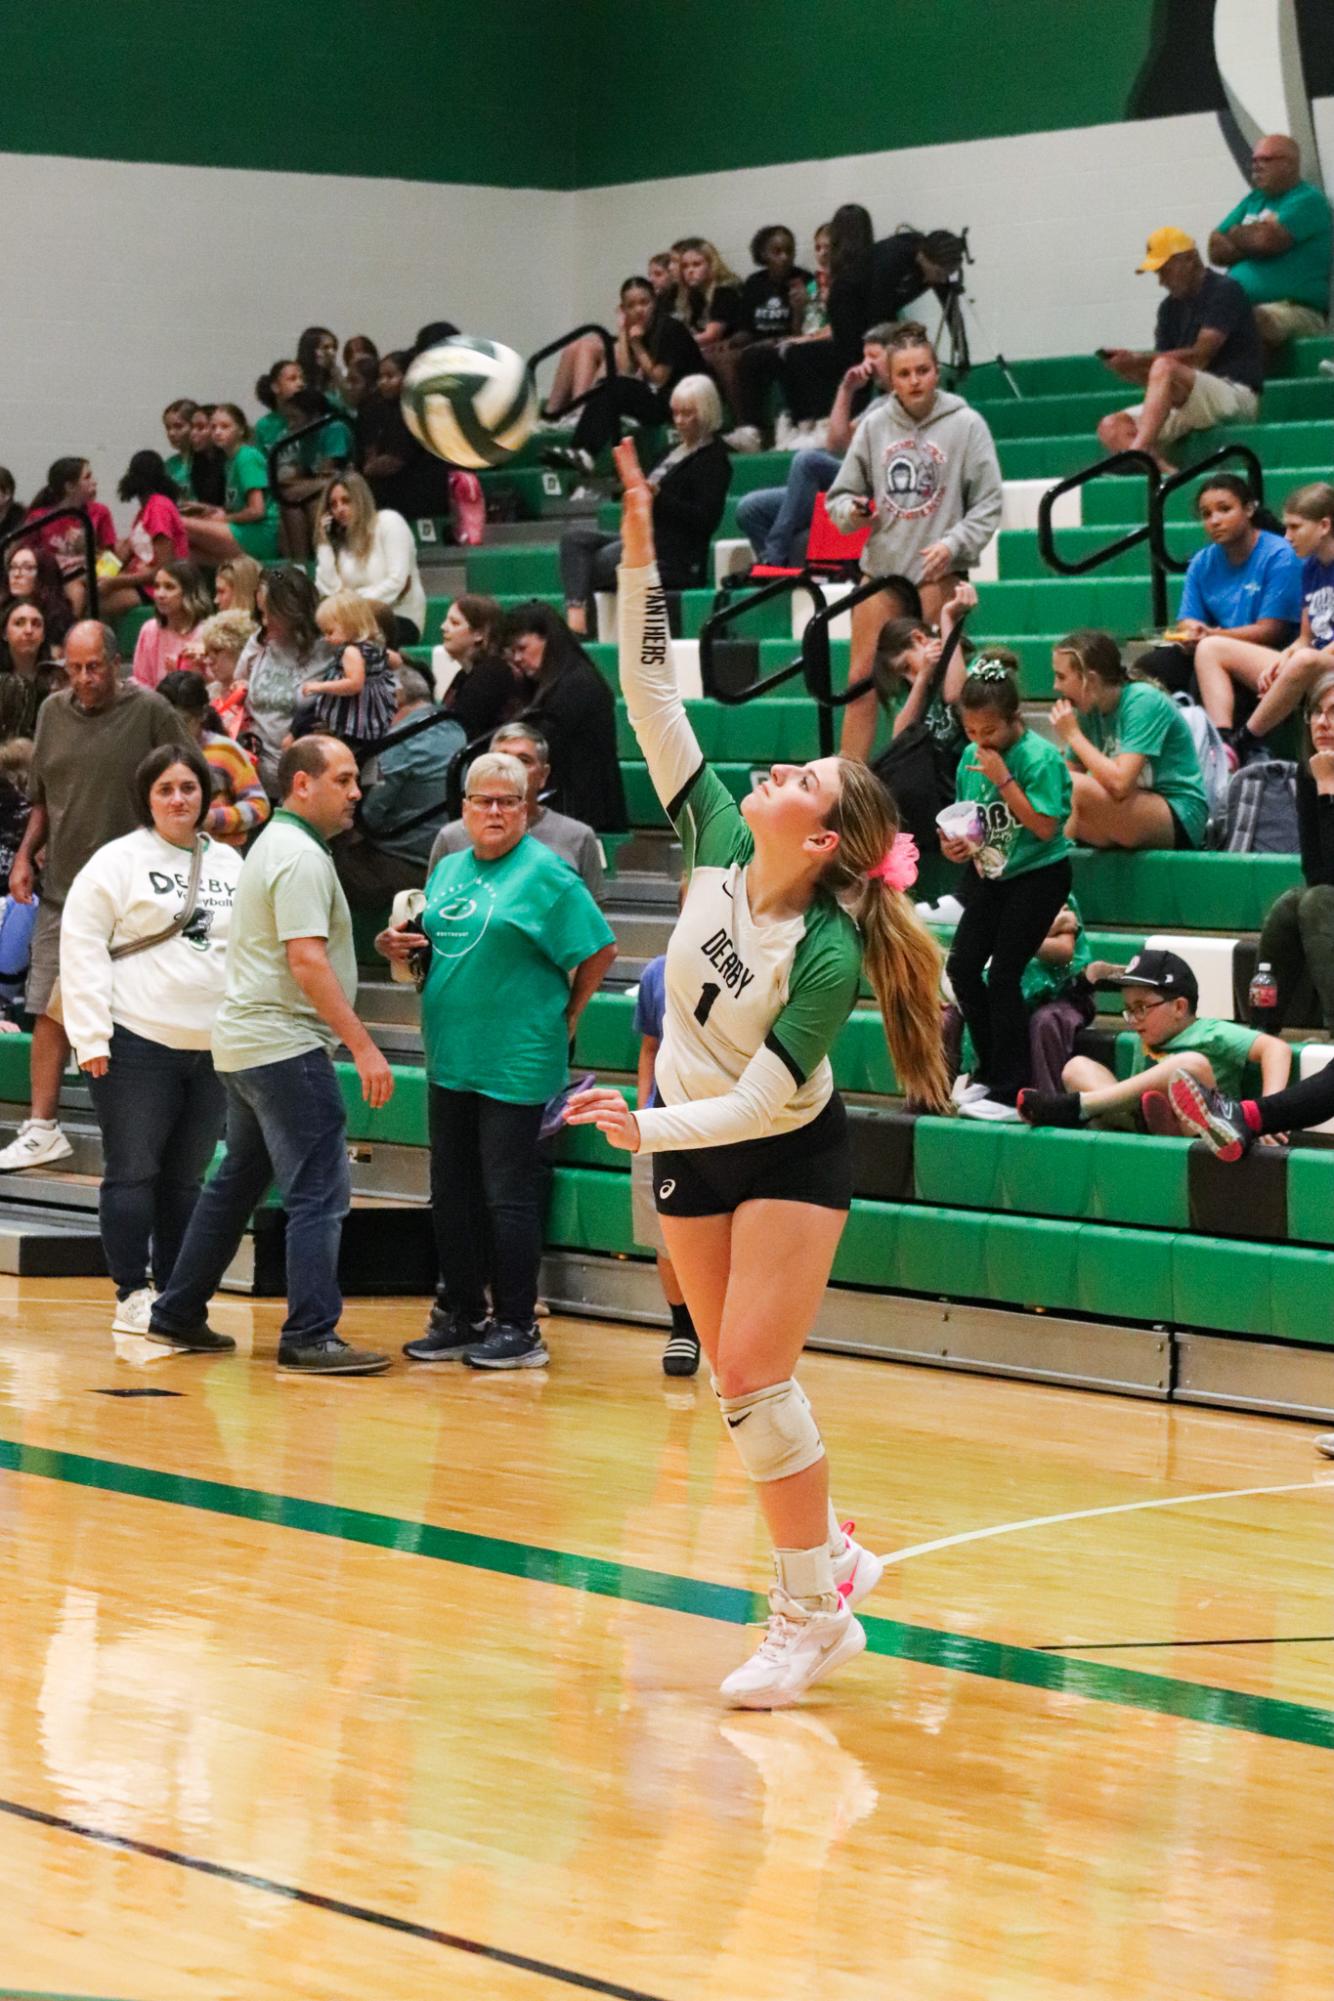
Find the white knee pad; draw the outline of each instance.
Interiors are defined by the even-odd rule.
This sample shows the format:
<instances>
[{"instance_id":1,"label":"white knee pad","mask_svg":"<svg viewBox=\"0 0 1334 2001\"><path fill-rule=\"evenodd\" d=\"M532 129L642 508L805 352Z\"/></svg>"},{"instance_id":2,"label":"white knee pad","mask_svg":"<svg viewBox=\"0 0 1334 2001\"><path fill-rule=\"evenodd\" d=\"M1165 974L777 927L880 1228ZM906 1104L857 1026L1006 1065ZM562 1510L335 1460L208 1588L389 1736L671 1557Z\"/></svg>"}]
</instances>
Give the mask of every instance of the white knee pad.
<instances>
[{"instance_id":1,"label":"white knee pad","mask_svg":"<svg viewBox=\"0 0 1334 2001\"><path fill-rule=\"evenodd\" d=\"M738 1397L728 1398L717 1393L720 1410L748 1476L757 1483L771 1482L804 1471L824 1456L823 1444L804 1390L793 1378Z\"/></svg>"}]
</instances>

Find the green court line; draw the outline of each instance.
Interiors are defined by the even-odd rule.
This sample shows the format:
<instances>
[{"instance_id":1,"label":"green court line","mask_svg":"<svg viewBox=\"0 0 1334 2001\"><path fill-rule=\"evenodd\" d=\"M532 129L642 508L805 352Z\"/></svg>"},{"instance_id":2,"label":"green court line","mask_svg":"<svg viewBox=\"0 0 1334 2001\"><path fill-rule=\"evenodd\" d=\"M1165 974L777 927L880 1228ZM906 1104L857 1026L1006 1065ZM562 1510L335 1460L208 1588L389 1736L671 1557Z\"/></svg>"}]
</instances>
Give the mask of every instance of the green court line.
<instances>
[{"instance_id":1,"label":"green court line","mask_svg":"<svg viewBox=\"0 0 1334 2001\"><path fill-rule=\"evenodd\" d=\"M490 1572L740 1625L762 1616L763 1599L744 1590L578 1554L494 1538L425 1523L0 1439L0 1470L248 1520ZM1010 1684L1032 1687L1327 1749L1334 1749L1334 1710L1239 1692L894 1620L862 1616L871 1653Z\"/></svg>"}]
</instances>

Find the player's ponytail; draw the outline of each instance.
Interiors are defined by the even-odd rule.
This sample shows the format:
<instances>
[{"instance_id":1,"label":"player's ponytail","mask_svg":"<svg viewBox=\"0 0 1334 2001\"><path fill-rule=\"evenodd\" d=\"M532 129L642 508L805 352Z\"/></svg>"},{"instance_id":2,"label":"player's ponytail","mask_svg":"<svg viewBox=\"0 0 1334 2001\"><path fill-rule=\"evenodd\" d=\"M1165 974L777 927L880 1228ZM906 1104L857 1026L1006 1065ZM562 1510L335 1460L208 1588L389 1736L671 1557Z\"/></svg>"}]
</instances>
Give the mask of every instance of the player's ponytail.
<instances>
[{"instance_id":1,"label":"player's ponytail","mask_svg":"<svg viewBox=\"0 0 1334 2001\"><path fill-rule=\"evenodd\" d=\"M904 841L890 797L865 764L840 758L840 801L828 824L840 835L840 847L826 879L859 925L863 937L865 969L880 1008L894 1069L907 1096L932 1110L948 1109L950 1081L942 1040L940 991L942 963L939 950L903 889Z\"/></svg>"}]
</instances>

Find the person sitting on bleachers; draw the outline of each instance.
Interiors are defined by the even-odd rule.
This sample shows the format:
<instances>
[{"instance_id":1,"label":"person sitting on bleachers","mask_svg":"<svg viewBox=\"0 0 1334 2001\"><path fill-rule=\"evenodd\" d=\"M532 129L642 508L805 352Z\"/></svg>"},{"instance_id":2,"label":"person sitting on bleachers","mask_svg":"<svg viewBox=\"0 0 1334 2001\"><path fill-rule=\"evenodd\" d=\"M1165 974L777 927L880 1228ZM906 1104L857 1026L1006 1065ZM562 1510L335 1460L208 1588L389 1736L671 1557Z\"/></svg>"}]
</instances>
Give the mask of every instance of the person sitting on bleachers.
<instances>
[{"instance_id":1,"label":"person sitting on bleachers","mask_svg":"<svg viewBox=\"0 0 1334 2001\"><path fill-rule=\"evenodd\" d=\"M1138 1034L1140 1044L1130 1076L1118 1080L1107 1066L1086 1055L1074 1055L1065 1067L1061 1092L1022 1091L1019 1098L1019 1113L1029 1125L1076 1128L1090 1122L1115 1128L1135 1128L1137 1110L1144 1129L1158 1136L1180 1136L1184 1127L1167 1094L1173 1074L1184 1071L1203 1085L1237 1096L1247 1064L1258 1064L1263 1091L1279 1091L1288 1081L1292 1050L1278 1038L1234 1022L1198 1016L1199 984L1188 962L1168 950L1144 950L1122 969L1098 966L1096 984L1123 990L1125 1022Z\"/></svg>"},{"instance_id":2,"label":"person sitting on bleachers","mask_svg":"<svg viewBox=\"0 0 1334 2001\"><path fill-rule=\"evenodd\" d=\"M936 352L922 327L909 324L890 339L888 366L892 393L860 426L829 495L828 511L836 526L847 535L872 521L872 532L859 557L863 576L905 575L919 586L926 615L933 620L1000 527L1003 501L1002 479L994 441L984 419L960 397L940 391ZM883 612L876 596L853 606L850 678L866 676ZM875 696L869 692L845 709L841 748L844 757L866 757L873 739L876 719Z\"/></svg>"},{"instance_id":3,"label":"person sitting on bleachers","mask_svg":"<svg viewBox=\"0 0 1334 2001\"><path fill-rule=\"evenodd\" d=\"M40 608L44 622L46 648L55 657L62 648L64 637L73 621L73 614L62 587L59 565L50 550L20 543L11 546L6 559L5 589L0 601L0 622L6 617L11 606L18 601L33 602Z\"/></svg>"},{"instance_id":4,"label":"person sitting on bleachers","mask_svg":"<svg viewBox=\"0 0 1334 2001\"><path fill-rule=\"evenodd\" d=\"M600 453L620 435L622 417L647 427L667 423L672 392L683 378L704 372L705 363L694 337L680 319L657 298L647 278L632 275L621 284L615 347L616 375L599 381L579 413L571 447L550 446L543 454L545 462L590 474Z\"/></svg>"},{"instance_id":5,"label":"person sitting on bleachers","mask_svg":"<svg viewBox=\"0 0 1334 2001\"><path fill-rule=\"evenodd\" d=\"M1252 1016L1257 1026L1276 1032L1286 1027L1322 1026L1334 1032L1334 671L1329 667L1313 693L1309 719L1309 753L1298 762L1297 806L1303 886L1287 890L1276 899L1265 918L1257 951L1257 964L1271 967L1276 987L1276 1005Z\"/></svg>"},{"instance_id":6,"label":"person sitting on bleachers","mask_svg":"<svg viewBox=\"0 0 1334 2001\"><path fill-rule=\"evenodd\" d=\"M510 613L502 629L502 645L512 665L517 668L528 689L524 715L537 723L550 743L553 802L560 811L593 827L598 833L625 831L628 819L617 739L615 702L611 688L558 613L536 599Z\"/></svg>"},{"instance_id":7,"label":"person sitting on bleachers","mask_svg":"<svg viewBox=\"0 0 1334 2001\"><path fill-rule=\"evenodd\" d=\"M209 426L214 444L224 459L224 493L222 505L206 507L189 502L183 510L192 554L207 565L246 553L261 562L272 562L278 554L278 507L271 490L265 454L251 441L251 428L244 412L234 403L215 404Z\"/></svg>"},{"instance_id":8,"label":"person sitting on bleachers","mask_svg":"<svg viewBox=\"0 0 1334 2001\"><path fill-rule=\"evenodd\" d=\"M1283 648L1292 637L1302 616L1303 567L1290 543L1263 522L1274 519L1261 514L1248 482L1238 474L1222 473L1208 477L1196 493L1195 507L1208 541L1188 566L1178 620L1164 641L1141 657L1138 668L1174 692L1189 688L1196 649L1204 638L1224 638L1270 649Z\"/></svg>"},{"instance_id":9,"label":"person sitting on bleachers","mask_svg":"<svg viewBox=\"0 0 1334 2001\"><path fill-rule=\"evenodd\" d=\"M867 414L883 402L889 390L888 344L897 330L888 324L870 327L862 337L862 359L844 373L828 419L824 448L811 446L794 452L785 485L758 489L739 497L736 520L760 564L773 566L802 565L817 495L830 489L857 428Z\"/></svg>"},{"instance_id":10,"label":"person sitting on bleachers","mask_svg":"<svg viewBox=\"0 0 1334 2001\"><path fill-rule=\"evenodd\" d=\"M1195 647L1194 665L1201 703L1232 748L1239 766L1266 755L1262 740L1299 705L1307 691L1330 670L1332 656L1327 651L1334 642L1334 486L1322 481L1304 485L1286 496L1283 515L1286 538L1302 565L1302 610L1299 634L1281 651L1238 638L1231 633L1205 637ZM1234 722L1237 685L1259 697L1248 719Z\"/></svg>"},{"instance_id":11,"label":"person sitting on bleachers","mask_svg":"<svg viewBox=\"0 0 1334 2001\"><path fill-rule=\"evenodd\" d=\"M375 391L363 400L356 419L356 461L379 507L393 509L409 521L443 514L448 506L448 469L412 435L402 414L400 398L409 357L405 350L384 353L380 359Z\"/></svg>"},{"instance_id":12,"label":"person sitting on bleachers","mask_svg":"<svg viewBox=\"0 0 1334 2001\"><path fill-rule=\"evenodd\" d=\"M117 543L115 553L121 565L117 576L99 578L99 606L102 617L113 618L150 600L153 575L167 562L188 560L189 542L179 505L182 495L159 452L149 449L134 453L118 487L118 497L124 503L139 503L127 535Z\"/></svg>"},{"instance_id":13,"label":"person sitting on bleachers","mask_svg":"<svg viewBox=\"0 0 1334 2001\"><path fill-rule=\"evenodd\" d=\"M189 424L188 500L206 507L220 507L224 502L226 487L226 461L220 448L214 443L212 435L212 419L216 404L206 403L193 406Z\"/></svg>"},{"instance_id":14,"label":"person sitting on bleachers","mask_svg":"<svg viewBox=\"0 0 1334 2001\"><path fill-rule=\"evenodd\" d=\"M829 282L825 305L828 332L810 339L795 338L784 345L781 373L783 403L798 433L809 433L827 416L843 374L858 361L862 331L874 321L870 308L871 264L875 233L869 212L858 203L841 204L829 224Z\"/></svg>"},{"instance_id":15,"label":"person sitting on bleachers","mask_svg":"<svg viewBox=\"0 0 1334 2001\"><path fill-rule=\"evenodd\" d=\"M8 601L0 611L0 742L33 737L39 711L49 695L63 685L63 669L51 655L42 606L37 601L23 598Z\"/></svg>"},{"instance_id":16,"label":"person sitting on bleachers","mask_svg":"<svg viewBox=\"0 0 1334 2001\"><path fill-rule=\"evenodd\" d=\"M34 519L56 508L81 507L88 513L92 526L94 560L115 548L117 539L110 510L97 499L98 487L91 465L86 458L71 456L55 460L48 469L47 481L29 504L28 519ZM64 593L76 616L85 610L86 590L85 567L85 532L78 518L70 516L48 522L35 533L34 546L53 555L59 567Z\"/></svg>"},{"instance_id":17,"label":"person sitting on bleachers","mask_svg":"<svg viewBox=\"0 0 1334 2001\"><path fill-rule=\"evenodd\" d=\"M709 375L700 374L683 378L671 393L670 414L678 440L649 476L660 577L665 588L678 591L706 584L710 543L722 517L731 475L731 457L721 437L722 407L717 388ZM560 560L568 629L581 637L588 635L593 619L595 593L614 591L622 544L596 527L567 529L560 543Z\"/></svg>"},{"instance_id":18,"label":"person sitting on bleachers","mask_svg":"<svg viewBox=\"0 0 1334 2001\"><path fill-rule=\"evenodd\" d=\"M731 336L741 320L741 290L739 282L713 243L699 236L683 240L678 257L681 286L678 314L693 336L707 364L711 364L712 351Z\"/></svg>"},{"instance_id":19,"label":"person sitting on bleachers","mask_svg":"<svg viewBox=\"0 0 1334 2001\"><path fill-rule=\"evenodd\" d=\"M664 311L675 313L678 303L680 283L679 266L675 253L667 251L655 254L649 258L646 269L656 303L660 303Z\"/></svg>"},{"instance_id":20,"label":"person sitting on bleachers","mask_svg":"<svg viewBox=\"0 0 1334 2001\"><path fill-rule=\"evenodd\" d=\"M469 743L491 733L499 724L515 715L527 699L526 683L501 650L500 635L504 614L495 598L466 592L452 602L441 625L441 644L432 652L432 675L435 700L459 722Z\"/></svg>"},{"instance_id":21,"label":"person sitting on bleachers","mask_svg":"<svg viewBox=\"0 0 1334 2001\"><path fill-rule=\"evenodd\" d=\"M341 408L343 383L339 365L339 347L336 335L328 327L308 326L301 332L296 347L296 361L301 368L305 387L320 393L335 407Z\"/></svg>"},{"instance_id":22,"label":"person sitting on bleachers","mask_svg":"<svg viewBox=\"0 0 1334 2001\"><path fill-rule=\"evenodd\" d=\"M527 771L527 831L566 860L582 880L595 901L601 902L604 884L604 868L601 844L594 830L584 822L547 807L542 800L550 782L550 750L545 736L534 724L521 720L504 724L492 735L490 748L514 757ZM429 854L428 876L443 855L460 852L471 843L462 819L444 825L436 835Z\"/></svg>"},{"instance_id":23,"label":"person sitting on bleachers","mask_svg":"<svg viewBox=\"0 0 1334 2001\"><path fill-rule=\"evenodd\" d=\"M756 231L749 248L754 268L741 286L738 322L729 337L718 342L708 357L738 424L727 440L733 450L761 450L766 402L780 368L782 343L799 330L804 315L809 272L795 264L795 237L787 226L771 225Z\"/></svg>"},{"instance_id":24,"label":"person sitting on bleachers","mask_svg":"<svg viewBox=\"0 0 1334 2001\"><path fill-rule=\"evenodd\" d=\"M393 615L396 641L401 645L416 645L421 639L426 613L426 598L418 564L416 545L408 522L392 508L378 508L366 479L354 471L345 471L327 481L316 509L316 589L322 598L345 588L370 601L387 606Z\"/></svg>"},{"instance_id":25,"label":"person sitting on bleachers","mask_svg":"<svg viewBox=\"0 0 1334 2001\"><path fill-rule=\"evenodd\" d=\"M945 643L960 614L977 605L977 593L970 584L960 584L942 612L938 634L921 615L920 601L911 609L905 601L916 589L901 579L897 590L885 590L877 601L888 614L877 639L871 667L877 699L891 721L891 746L871 763L893 797L903 826L922 845L935 844L937 812L955 801L957 768L967 739L957 706L967 677L966 640L946 665L940 687L931 689ZM1010 650L988 647L984 655L1018 678L1019 662ZM926 734L921 747L910 754L905 748L910 733L920 724Z\"/></svg>"},{"instance_id":26,"label":"person sitting on bleachers","mask_svg":"<svg viewBox=\"0 0 1334 2001\"><path fill-rule=\"evenodd\" d=\"M350 904L362 908L385 907L400 890L422 886L434 864L433 844L441 833L448 768L465 741L461 727L451 719L418 730L399 743L394 737L403 726L433 713L429 682L417 669L405 665L395 671L396 705L389 732L373 762L361 772L363 795L353 830L335 840L332 850L338 874Z\"/></svg>"},{"instance_id":27,"label":"person sitting on bleachers","mask_svg":"<svg viewBox=\"0 0 1334 2001\"><path fill-rule=\"evenodd\" d=\"M132 678L142 686L153 689L176 667L202 622L214 612L204 571L190 561L171 561L160 565L151 578L153 616L141 626L136 638L131 671Z\"/></svg>"},{"instance_id":28,"label":"person sitting on bleachers","mask_svg":"<svg viewBox=\"0 0 1334 2001\"><path fill-rule=\"evenodd\" d=\"M1223 268L1243 287L1253 304L1261 337L1267 349L1275 350L1295 336L1318 335L1326 330L1331 278L1331 209L1323 190L1301 178L1301 151L1295 140L1285 135L1265 135L1256 140L1251 155L1252 188L1210 234L1208 251L1211 263Z\"/></svg>"},{"instance_id":29,"label":"person sitting on bleachers","mask_svg":"<svg viewBox=\"0 0 1334 2001\"><path fill-rule=\"evenodd\" d=\"M1143 402L1103 417L1096 430L1107 453L1135 449L1152 454L1165 472L1176 470L1158 448L1190 433L1225 423L1253 423L1257 417L1264 376L1262 344L1250 298L1238 282L1206 267L1192 237L1170 225L1153 231L1138 272L1155 272L1166 294L1158 309L1153 353L1114 348L1099 350L1108 368L1123 380L1144 386Z\"/></svg>"},{"instance_id":30,"label":"person sitting on bleachers","mask_svg":"<svg viewBox=\"0 0 1334 2001\"><path fill-rule=\"evenodd\" d=\"M256 620L247 612L239 610L220 610L203 620L181 656L181 668L192 668L203 676L213 710L226 733L235 740L248 728L248 687L238 675L238 661L257 629Z\"/></svg>"},{"instance_id":31,"label":"person sitting on bleachers","mask_svg":"<svg viewBox=\"0 0 1334 2001\"><path fill-rule=\"evenodd\" d=\"M1078 843L1100 848L1196 850L1203 846L1210 811L1195 746L1182 711L1161 688L1129 678L1117 643L1109 634L1085 629L1073 632L1053 649L1053 680L1058 695L1050 720L1074 773L1072 814L1067 832Z\"/></svg>"},{"instance_id":32,"label":"person sitting on bleachers","mask_svg":"<svg viewBox=\"0 0 1334 2001\"><path fill-rule=\"evenodd\" d=\"M215 572L214 589L214 601L218 612L235 611L251 615L255 614L258 589L263 577L263 566L250 556L237 556L220 564Z\"/></svg>"},{"instance_id":33,"label":"person sitting on bleachers","mask_svg":"<svg viewBox=\"0 0 1334 2001\"><path fill-rule=\"evenodd\" d=\"M162 413L162 424L171 451L164 459L166 471L181 496L189 496L190 490L191 421L199 407L191 398L177 398L167 405Z\"/></svg>"}]
</instances>

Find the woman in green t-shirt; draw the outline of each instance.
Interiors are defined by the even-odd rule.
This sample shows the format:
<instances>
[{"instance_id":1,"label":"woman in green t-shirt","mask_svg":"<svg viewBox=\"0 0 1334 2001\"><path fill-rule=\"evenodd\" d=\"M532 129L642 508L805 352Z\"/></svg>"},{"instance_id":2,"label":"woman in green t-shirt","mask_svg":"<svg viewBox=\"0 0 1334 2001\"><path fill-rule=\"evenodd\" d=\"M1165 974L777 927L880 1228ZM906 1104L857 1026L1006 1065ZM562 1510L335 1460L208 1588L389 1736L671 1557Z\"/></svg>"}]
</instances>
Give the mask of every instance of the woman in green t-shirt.
<instances>
[{"instance_id":1,"label":"woman in green t-shirt","mask_svg":"<svg viewBox=\"0 0 1334 2001\"><path fill-rule=\"evenodd\" d=\"M278 556L277 507L270 490L265 455L251 440L250 426L242 410L233 403L215 405L210 422L211 440L224 456L225 486L223 505L187 514L186 525L192 554L213 565L239 555L249 555L264 563Z\"/></svg>"},{"instance_id":2,"label":"woman in green t-shirt","mask_svg":"<svg viewBox=\"0 0 1334 2001\"><path fill-rule=\"evenodd\" d=\"M1059 698L1051 710L1051 721L1074 770L1071 838L1097 848L1194 850L1203 847L1209 811L1202 773L1188 725L1179 707L1158 686L1129 679L1116 642L1105 631L1081 630L1068 635L1053 651L1053 679Z\"/></svg>"},{"instance_id":3,"label":"woman in green t-shirt","mask_svg":"<svg viewBox=\"0 0 1334 2001\"><path fill-rule=\"evenodd\" d=\"M1065 824L1070 809L1071 777L1057 748L1024 727L1016 681L1000 663L984 660L965 682L958 704L969 743L958 769L956 810L971 803L981 810L977 837L941 834L941 848L949 861L971 861L979 879L971 885L946 968L950 983L977 1053L972 1082L985 1084L988 1092L960 1108L970 1118L1017 1120L1018 1092L1031 1081L1027 1007L1022 988L1022 977L1070 893L1072 875Z\"/></svg>"}]
</instances>

